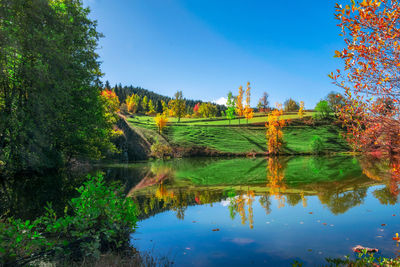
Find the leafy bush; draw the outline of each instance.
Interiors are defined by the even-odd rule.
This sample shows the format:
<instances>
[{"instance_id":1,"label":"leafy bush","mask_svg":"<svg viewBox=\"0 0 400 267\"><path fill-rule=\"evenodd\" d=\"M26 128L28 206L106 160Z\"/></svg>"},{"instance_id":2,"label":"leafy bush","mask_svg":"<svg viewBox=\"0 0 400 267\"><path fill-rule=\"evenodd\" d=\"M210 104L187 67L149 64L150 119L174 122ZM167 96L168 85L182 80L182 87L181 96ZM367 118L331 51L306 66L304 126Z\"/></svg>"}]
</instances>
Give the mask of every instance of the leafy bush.
<instances>
[{"instance_id":1,"label":"leafy bush","mask_svg":"<svg viewBox=\"0 0 400 267\"><path fill-rule=\"evenodd\" d=\"M172 155L172 150L170 146L159 143L158 139L157 142L152 145L150 149L151 149L151 156L160 159L164 159Z\"/></svg>"},{"instance_id":2,"label":"leafy bush","mask_svg":"<svg viewBox=\"0 0 400 267\"><path fill-rule=\"evenodd\" d=\"M318 102L315 108L316 112L314 116L315 116L316 119L329 119L331 116L331 114L333 111L330 106L327 100L322 100Z\"/></svg>"},{"instance_id":3,"label":"leafy bush","mask_svg":"<svg viewBox=\"0 0 400 267\"><path fill-rule=\"evenodd\" d=\"M351 260L350 261L349 256L345 256L345 259L335 258L326 258L326 261L332 266L372 266L370 267L379 266L400 266L400 260L398 259L394 259L382 257L376 258L375 257L373 253L369 253L368 254L366 250L362 251L364 252L358 253L356 260Z\"/></svg>"},{"instance_id":4,"label":"leafy bush","mask_svg":"<svg viewBox=\"0 0 400 267\"><path fill-rule=\"evenodd\" d=\"M291 112L298 111L300 107L299 103L294 100L290 98L288 99L284 102L284 111L289 112Z\"/></svg>"},{"instance_id":5,"label":"leafy bush","mask_svg":"<svg viewBox=\"0 0 400 267\"><path fill-rule=\"evenodd\" d=\"M325 148L324 144L322 140L319 136L313 136L313 137L311 141L311 149L314 154L321 154L323 153Z\"/></svg>"},{"instance_id":6,"label":"leafy bush","mask_svg":"<svg viewBox=\"0 0 400 267\"><path fill-rule=\"evenodd\" d=\"M50 204L46 208L46 213L32 222L11 218L0 222L0 264L24 264L39 256L50 255L65 259L76 260L84 257L97 258L104 252L121 250L129 246L129 235L136 229L137 215L137 210L133 200L124 196L116 186L106 186L102 175L91 177L77 190L80 194L78 198L73 198L65 209L63 217L58 217Z\"/></svg>"}]
</instances>

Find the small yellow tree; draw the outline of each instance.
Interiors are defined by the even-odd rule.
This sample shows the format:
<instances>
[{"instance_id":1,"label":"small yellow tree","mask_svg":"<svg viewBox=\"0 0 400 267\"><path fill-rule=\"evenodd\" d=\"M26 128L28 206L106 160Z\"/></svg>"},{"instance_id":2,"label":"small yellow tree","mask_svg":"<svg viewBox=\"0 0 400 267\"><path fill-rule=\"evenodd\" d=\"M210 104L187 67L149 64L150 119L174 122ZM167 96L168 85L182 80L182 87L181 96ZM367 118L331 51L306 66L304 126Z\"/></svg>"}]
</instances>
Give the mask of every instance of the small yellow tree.
<instances>
[{"instance_id":1,"label":"small yellow tree","mask_svg":"<svg viewBox=\"0 0 400 267\"><path fill-rule=\"evenodd\" d=\"M300 101L300 107L298 112L298 116L301 118L303 118L305 112L304 111L304 101Z\"/></svg>"},{"instance_id":2,"label":"small yellow tree","mask_svg":"<svg viewBox=\"0 0 400 267\"><path fill-rule=\"evenodd\" d=\"M132 94L132 95L127 97L125 101L126 103L128 112L136 113L139 107L140 97L138 95Z\"/></svg>"},{"instance_id":3,"label":"small yellow tree","mask_svg":"<svg viewBox=\"0 0 400 267\"><path fill-rule=\"evenodd\" d=\"M248 124L248 120L253 118L254 114L253 110L250 106L250 94L251 96L250 90L251 90L250 86L250 82L247 83L246 94L246 105L243 113L246 119Z\"/></svg>"},{"instance_id":4,"label":"small yellow tree","mask_svg":"<svg viewBox=\"0 0 400 267\"><path fill-rule=\"evenodd\" d=\"M161 134L164 127L166 127L168 120L168 118L166 114L157 114L157 115L154 119L158 128L160 134Z\"/></svg>"},{"instance_id":5,"label":"small yellow tree","mask_svg":"<svg viewBox=\"0 0 400 267\"><path fill-rule=\"evenodd\" d=\"M239 90L236 103L236 114L238 115L239 123L240 125L240 117L243 116L244 112L243 101L243 87L241 86L240 85Z\"/></svg>"},{"instance_id":6,"label":"small yellow tree","mask_svg":"<svg viewBox=\"0 0 400 267\"><path fill-rule=\"evenodd\" d=\"M281 117L283 114L282 105L277 104L277 109L276 109L271 112L268 116L268 120L265 125L267 129L266 135L268 148L270 154L278 154L283 144L283 134L282 129L285 125L285 121Z\"/></svg>"},{"instance_id":7,"label":"small yellow tree","mask_svg":"<svg viewBox=\"0 0 400 267\"><path fill-rule=\"evenodd\" d=\"M154 115L156 113L152 100L150 99L148 103L148 110L147 114L150 115Z\"/></svg>"}]
</instances>

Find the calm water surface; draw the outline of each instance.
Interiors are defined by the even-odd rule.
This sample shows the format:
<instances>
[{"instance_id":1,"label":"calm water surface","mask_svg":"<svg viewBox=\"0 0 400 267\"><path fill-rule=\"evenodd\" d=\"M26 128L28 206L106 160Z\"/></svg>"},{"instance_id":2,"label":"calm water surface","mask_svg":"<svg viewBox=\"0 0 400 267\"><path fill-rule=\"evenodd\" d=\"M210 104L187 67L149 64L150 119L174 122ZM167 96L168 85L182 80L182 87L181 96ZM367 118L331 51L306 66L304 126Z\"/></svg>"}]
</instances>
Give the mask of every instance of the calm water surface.
<instances>
[{"instance_id":1,"label":"calm water surface","mask_svg":"<svg viewBox=\"0 0 400 267\"><path fill-rule=\"evenodd\" d=\"M240 266L247 265L290 266L296 260L310 266L326 264L325 257L355 256L351 248L357 245L379 248L378 255L395 257L400 249L392 238L400 230L397 177L388 170L388 163L345 156L329 157L304 157L272 159L185 159L162 162L113 166L106 168L107 176L130 181L130 177L144 177L133 182L129 193L137 202L141 213L137 231L132 237L132 242L141 251L148 251L159 256L166 256L177 266Z\"/></svg>"}]
</instances>

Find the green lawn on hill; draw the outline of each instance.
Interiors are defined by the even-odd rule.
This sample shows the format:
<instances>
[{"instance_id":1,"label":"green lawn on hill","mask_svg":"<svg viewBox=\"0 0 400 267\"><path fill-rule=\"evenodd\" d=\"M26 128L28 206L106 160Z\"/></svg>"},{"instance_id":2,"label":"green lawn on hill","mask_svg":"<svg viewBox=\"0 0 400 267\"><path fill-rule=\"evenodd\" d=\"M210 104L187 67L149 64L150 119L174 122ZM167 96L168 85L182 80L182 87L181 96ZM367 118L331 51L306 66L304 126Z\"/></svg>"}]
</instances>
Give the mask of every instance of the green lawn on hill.
<instances>
[{"instance_id":1,"label":"green lawn on hill","mask_svg":"<svg viewBox=\"0 0 400 267\"><path fill-rule=\"evenodd\" d=\"M241 118L240 121L237 119L231 120L231 122L224 117L212 118L209 119L205 118L181 118L179 124L186 125L204 125L211 126L216 125L220 126L225 125L244 125L258 123L265 123L267 119L267 114L261 113L254 113L255 117L249 120L248 124L246 119ZM140 123L145 124L154 124L154 118L144 115L137 115L133 118L128 119L132 122ZM286 120L290 119L297 119L300 117L296 114L286 114L281 117ZM178 118L173 117L169 117L167 122L174 124L178 124ZM305 112L304 117L311 117L315 112Z\"/></svg>"},{"instance_id":2,"label":"green lawn on hill","mask_svg":"<svg viewBox=\"0 0 400 267\"><path fill-rule=\"evenodd\" d=\"M173 124L164 128L163 135L171 145L190 148L191 147L203 147L223 152L236 153L263 152L267 151L266 137L265 136L266 130L263 126L222 127L218 125L198 125L194 122L183 125L179 124ZM329 125L311 126L306 125L296 126L287 126L283 128L285 145L284 152L290 154L312 153L311 143L314 137L318 136L324 144L324 152L344 152L350 150L345 141L340 136L341 129L335 125ZM156 134L157 129L153 119L150 117L142 117L136 118L129 118L128 123L133 127L137 129ZM286 115L295 118L297 115ZM216 121L221 124L224 121ZM225 119L225 126L227 121ZM144 121L149 123L142 123Z\"/></svg>"}]
</instances>

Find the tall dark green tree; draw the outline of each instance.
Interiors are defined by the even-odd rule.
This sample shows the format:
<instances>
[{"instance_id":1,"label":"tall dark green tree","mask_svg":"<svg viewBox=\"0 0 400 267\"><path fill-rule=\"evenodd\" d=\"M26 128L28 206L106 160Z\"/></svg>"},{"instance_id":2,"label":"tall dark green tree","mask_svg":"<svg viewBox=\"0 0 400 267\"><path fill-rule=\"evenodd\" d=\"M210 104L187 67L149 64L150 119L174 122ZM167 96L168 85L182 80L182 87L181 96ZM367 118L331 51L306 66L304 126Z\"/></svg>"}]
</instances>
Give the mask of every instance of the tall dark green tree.
<instances>
[{"instance_id":1,"label":"tall dark green tree","mask_svg":"<svg viewBox=\"0 0 400 267\"><path fill-rule=\"evenodd\" d=\"M111 147L110 137L112 129L105 117L105 105L100 97L101 84L99 80L101 74L96 50L100 35L96 30L96 23L88 18L89 10L83 8L81 0L0 0L0 159L3 170L12 170L50 168L58 167L70 159L81 157L100 157L103 152Z\"/></svg>"}]
</instances>

